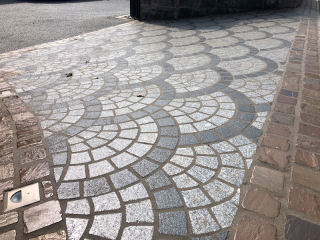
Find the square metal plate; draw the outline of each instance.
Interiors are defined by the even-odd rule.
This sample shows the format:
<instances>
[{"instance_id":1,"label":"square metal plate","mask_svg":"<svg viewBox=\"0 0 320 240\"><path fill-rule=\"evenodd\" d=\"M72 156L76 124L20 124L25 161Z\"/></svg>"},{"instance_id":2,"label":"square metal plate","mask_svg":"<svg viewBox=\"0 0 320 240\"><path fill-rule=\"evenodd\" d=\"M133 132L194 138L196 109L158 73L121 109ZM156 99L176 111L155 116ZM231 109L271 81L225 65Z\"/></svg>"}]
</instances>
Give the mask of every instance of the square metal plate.
<instances>
[{"instance_id":1,"label":"square metal plate","mask_svg":"<svg viewBox=\"0 0 320 240\"><path fill-rule=\"evenodd\" d=\"M31 185L5 192L4 197L4 212L5 212L24 206L40 201L39 184L35 183ZM19 192L20 190L21 192L21 201L17 202L12 202L11 198L14 194Z\"/></svg>"}]
</instances>

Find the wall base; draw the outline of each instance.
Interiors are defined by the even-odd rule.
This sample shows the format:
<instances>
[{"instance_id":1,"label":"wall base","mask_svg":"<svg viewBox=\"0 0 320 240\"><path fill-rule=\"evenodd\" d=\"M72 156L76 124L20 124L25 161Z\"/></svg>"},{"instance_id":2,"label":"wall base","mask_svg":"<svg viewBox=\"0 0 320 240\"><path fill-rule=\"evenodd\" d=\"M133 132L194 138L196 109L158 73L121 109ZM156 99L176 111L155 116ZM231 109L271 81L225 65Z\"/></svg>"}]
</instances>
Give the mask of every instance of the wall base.
<instances>
[{"instance_id":1,"label":"wall base","mask_svg":"<svg viewBox=\"0 0 320 240\"><path fill-rule=\"evenodd\" d=\"M291 8L295 8L300 6L303 0L141 0L140 9L140 19L165 19L169 20L183 18L194 17L198 17L211 15L218 14L226 14L243 12L252 10L275 9Z\"/></svg>"}]
</instances>

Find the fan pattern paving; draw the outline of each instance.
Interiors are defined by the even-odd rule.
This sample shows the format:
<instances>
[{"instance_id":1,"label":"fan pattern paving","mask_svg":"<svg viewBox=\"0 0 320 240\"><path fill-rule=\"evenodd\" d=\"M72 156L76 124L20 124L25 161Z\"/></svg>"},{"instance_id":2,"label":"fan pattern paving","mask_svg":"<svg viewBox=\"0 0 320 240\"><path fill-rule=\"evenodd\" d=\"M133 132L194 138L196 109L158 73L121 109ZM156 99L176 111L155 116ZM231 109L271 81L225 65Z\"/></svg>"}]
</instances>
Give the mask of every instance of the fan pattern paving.
<instances>
[{"instance_id":1,"label":"fan pattern paving","mask_svg":"<svg viewBox=\"0 0 320 240\"><path fill-rule=\"evenodd\" d=\"M21 97L34 111L38 116L53 158L55 178L59 186L57 192L59 200L67 202L64 213L69 239L90 239L94 236L110 239L163 239L169 236L180 236L194 238L216 235L223 240L238 210L242 181L251 164L257 141L274 97L277 85L281 78L288 53L300 18L291 12L279 12L275 14L262 14L189 20L176 22L134 23L89 34L77 40L58 43L53 46L0 59L1 67L21 71L21 75L9 80ZM67 78L66 73L73 73Z\"/></svg>"}]
</instances>

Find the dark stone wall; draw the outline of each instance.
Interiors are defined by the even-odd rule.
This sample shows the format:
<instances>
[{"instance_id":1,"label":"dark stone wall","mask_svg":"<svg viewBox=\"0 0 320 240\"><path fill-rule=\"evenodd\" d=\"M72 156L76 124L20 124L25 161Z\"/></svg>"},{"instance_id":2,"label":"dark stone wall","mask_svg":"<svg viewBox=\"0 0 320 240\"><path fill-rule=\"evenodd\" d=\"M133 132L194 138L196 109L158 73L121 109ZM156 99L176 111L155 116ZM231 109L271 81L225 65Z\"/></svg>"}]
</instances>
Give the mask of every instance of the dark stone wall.
<instances>
[{"instance_id":1,"label":"dark stone wall","mask_svg":"<svg viewBox=\"0 0 320 240\"><path fill-rule=\"evenodd\" d=\"M300 6L303 0L140 0L141 11L140 15L141 19L175 19L189 17L197 17L209 15L220 14L235 13L247 11L251 10L266 9L271 9L294 8Z\"/></svg>"}]
</instances>

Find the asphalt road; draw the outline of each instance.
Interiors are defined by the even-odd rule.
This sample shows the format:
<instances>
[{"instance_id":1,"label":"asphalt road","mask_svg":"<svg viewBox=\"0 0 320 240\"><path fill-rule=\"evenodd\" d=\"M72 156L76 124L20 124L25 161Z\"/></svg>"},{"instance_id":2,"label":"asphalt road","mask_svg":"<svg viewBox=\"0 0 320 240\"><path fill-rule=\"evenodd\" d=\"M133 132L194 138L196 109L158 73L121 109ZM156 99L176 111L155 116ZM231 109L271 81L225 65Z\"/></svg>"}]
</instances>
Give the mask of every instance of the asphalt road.
<instances>
[{"instance_id":1,"label":"asphalt road","mask_svg":"<svg viewBox=\"0 0 320 240\"><path fill-rule=\"evenodd\" d=\"M43 43L57 40L79 35L80 34L94 31L123 23L129 20L118 19L114 17L124 15L128 15L130 11L130 0L72 0L68 1L64 0L47 1L43 0L0 0L0 53L3 53Z\"/></svg>"}]
</instances>

